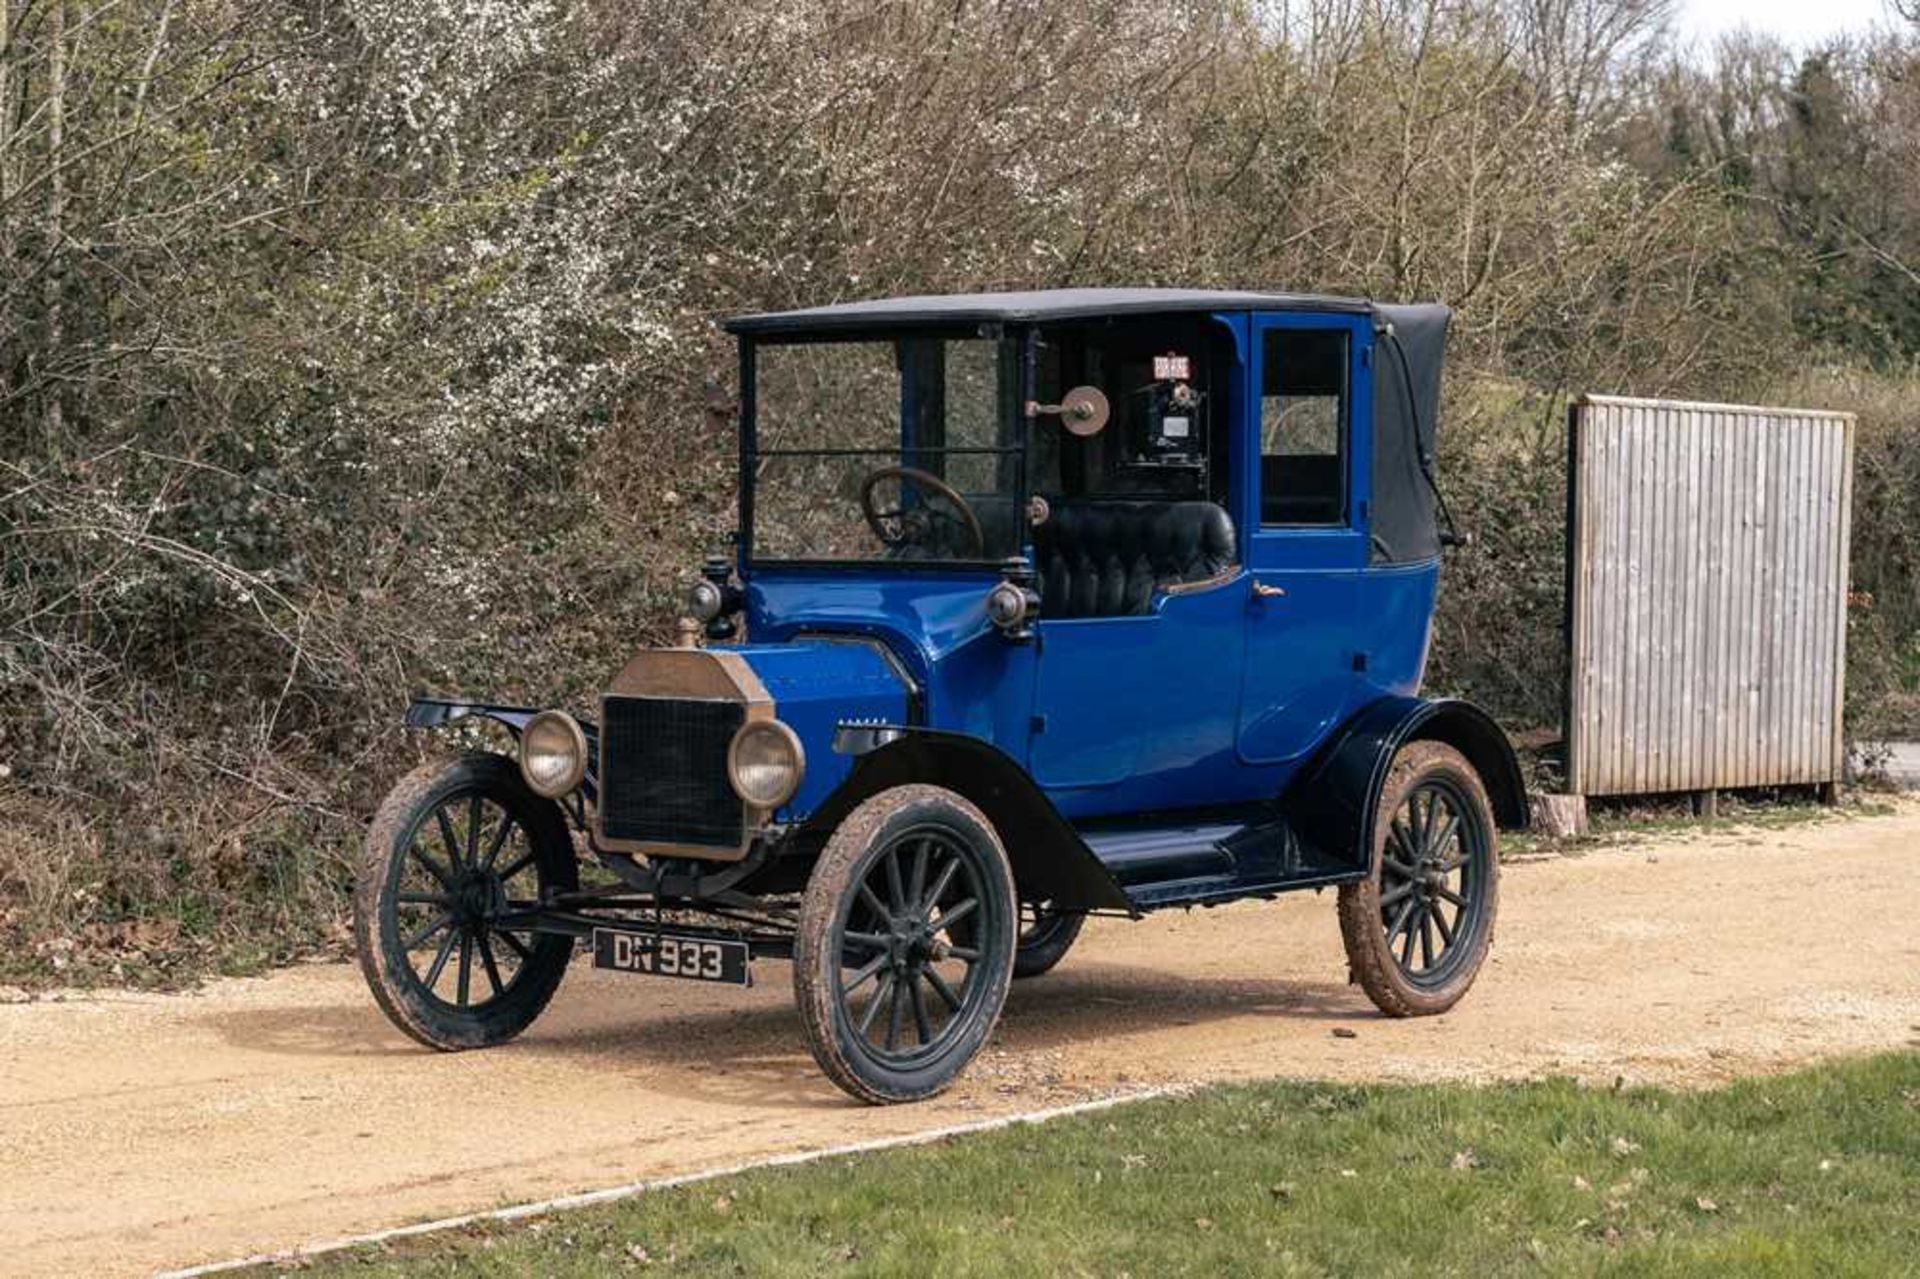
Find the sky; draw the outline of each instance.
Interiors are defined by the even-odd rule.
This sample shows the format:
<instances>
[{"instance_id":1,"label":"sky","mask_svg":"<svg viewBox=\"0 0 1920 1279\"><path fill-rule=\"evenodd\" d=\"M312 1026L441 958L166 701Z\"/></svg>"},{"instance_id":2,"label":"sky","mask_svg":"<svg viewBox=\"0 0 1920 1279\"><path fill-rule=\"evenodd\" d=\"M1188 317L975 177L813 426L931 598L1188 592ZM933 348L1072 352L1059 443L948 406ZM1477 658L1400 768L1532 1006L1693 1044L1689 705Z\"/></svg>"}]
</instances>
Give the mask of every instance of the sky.
<instances>
[{"instance_id":1,"label":"sky","mask_svg":"<svg viewBox=\"0 0 1920 1279\"><path fill-rule=\"evenodd\" d=\"M1745 25L1757 31L1771 32L1798 49L1839 31L1859 30L1876 22L1899 21L1884 0L1680 0L1677 24L1683 36L1707 45L1718 35Z\"/></svg>"}]
</instances>

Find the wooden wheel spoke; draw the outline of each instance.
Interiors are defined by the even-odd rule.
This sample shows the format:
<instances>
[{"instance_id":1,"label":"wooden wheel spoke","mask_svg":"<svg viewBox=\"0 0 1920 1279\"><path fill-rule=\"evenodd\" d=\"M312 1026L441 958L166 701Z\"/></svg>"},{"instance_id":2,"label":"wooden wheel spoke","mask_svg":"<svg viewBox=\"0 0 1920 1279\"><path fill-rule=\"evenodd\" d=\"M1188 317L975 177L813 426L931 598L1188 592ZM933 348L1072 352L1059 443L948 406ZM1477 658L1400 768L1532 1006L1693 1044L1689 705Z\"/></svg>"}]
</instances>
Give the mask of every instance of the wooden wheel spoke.
<instances>
[{"instance_id":1,"label":"wooden wheel spoke","mask_svg":"<svg viewBox=\"0 0 1920 1279\"><path fill-rule=\"evenodd\" d=\"M1454 941L1454 927L1447 922L1444 911L1436 909L1431 912L1432 922L1439 933L1444 947L1450 947ZM1456 914L1456 921L1460 917Z\"/></svg>"},{"instance_id":2,"label":"wooden wheel spoke","mask_svg":"<svg viewBox=\"0 0 1920 1279\"><path fill-rule=\"evenodd\" d=\"M538 853L530 849L528 852L517 858L507 867L496 872L501 881L510 881L523 870L534 863Z\"/></svg>"},{"instance_id":3,"label":"wooden wheel spoke","mask_svg":"<svg viewBox=\"0 0 1920 1279\"><path fill-rule=\"evenodd\" d=\"M889 957L884 951L856 970L852 977L844 981L842 985L843 994L850 995L867 982L876 978L888 963Z\"/></svg>"},{"instance_id":4,"label":"wooden wheel spoke","mask_svg":"<svg viewBox=\"0 0 1920 1279\"><path fill-rule=\"evenodd\" d=\"M937 875L931 888L920 901L919 906L921 913L930 913L935 908L960 868L960 858L950 855L948 859Z\"/></svg>"},{"instance_id":5,"label":"wooden wheel spoke","mask_svg":"<svg viewBox=\"0 0 1920 1279\"><path fill-rule=\"evenodd\" d=\"M889 921L892 913L864 879L858 886L858 895L879 922Z\"/></svg>"},{"instance_id":6,"label":"wooden wheel spoke","mask_svg":"<svg viewBox=\"0 0 1920 1279\"><path fill-rule=\"evenodd\" d=\"M396 894L394 900L397 905L427 905L444 906L450 903L451 899L447 894L412 892L401 892Z\"/></svg>"},{"instance_id":7,"label":"wooden wheel spoke","mask_svg":"<svg viewBox=\"0 0 1920 1279\"><path fill-rule=\"evenodd\" d=\"M905 988L909 979L897 979L892 987L884 1046L890 1052L896 1049L904 1018Z\"/></svg>"},{"instance_id":8,"label":"wooden wheel spoke","mask_svg":"<svg viewBox=\"0 0 1920 1279\"><path fill-rule=\"evenodd\" d=\"M503 993L504 988L488 933L483 931L479 934L478 943L484 972L488 980L493 996L498 997Z\"/></svg>"},{"instance_id":9,"label":"wooden wheel spoke","mask_svg":"<svg viewBox=\"0 0 1920 1279\"><path fill-rule=\"evenodd\" d=\"M921 985L916 974L908 980L912 1015L920 1044L924 1045L932 1042L932 1034Z\"/></svg>"},{"instance_id":10,"label":"wooden wheel spoke","mask_svg":"<svg viewBox=\"0 0 1920 1279\"><path fill-rule=\"evenodd\" d=\"M467 869L461 859L461 851L460 842L449 817L446 808L442 806L435 809L435 816L443 844L454 871L458 872Z\"/></svg>"},{"instance_id":11,"label":"wooden wheel spoke","mask_svg":"<svg viewBox=\"0 0 1920 1279\"><path fill-rule=\"evenodd\" d=\"M1380 896L1379 903L1383 908L1394 904L1404 899L1416 891L1417 885L1409 879Z\"/></svg>"},{"instance_id":12,"label":"wooden wheel spoke","mask_svg":"<svg viewBox=\"0 0 1920 1279\"><path fill-rule=\"evenodd\" d=\"M1417 900L1408 900L1401 908L1386 931L1386 936L1389 947L1411 919L1419 904Z\"/></svg>"},{"instance_id":13,"label":"wooden wheel spoke","mask_svg":"<svg viewBox=\"0 0 1920 1279\"><path fill-rule=\"evenodd\" d=\"M1467 908L1467 901L1461 894L1444 885L1436 888L1436 895L1463 911Z\"/></svg>"},{"instance_id":14,"label":"wooden wheel spoke","mask_svg":"<svg viewBox=\"0 0 1920 1279\"><path fill-rule=\"evenodd\" d=\"M410 858L419 864L438 882L444 887L451 889L452 870L444 869L429 856L417 843L409 844L408 851Z\"/></svg>"},{"instance_id":15,"label":"wooden wheel spoke","mask_svg":"<svg viewBox=\"0 0 1920 1279\"><path fill-rule=\"evenodd\" d=\"M1428 851L1429 856L1436 857L1449 845L1458 829L1460 822L1459 815L1449 810L1445 823L1431 841Z\"/></svg>"},{"instance_id":16,"label":"wooden wheel spoke","mask_svg":"<svg viewBox=\"0 0 1920 1279\"><path fill-rule=\"evenodd\" d=\"M458 930L449 930L446 937L443 941L427 974L422 980L424 986L429 992L433 990L444 970L459 936Z\"/></svg>"},{"instance_id":17,"label":"wooden wheel spoke","mask_svg":"<svg viewBox=\"0 0 1920 1279\"><path fill-rule=\"evenodd\" d=\"M515 935L512 931L500 929L494 930L493 935L498 937L512 949L523 964L533 960L533 951Z\"/></svg>"},{"instance_id":18,"label":"wooden wheel spoke","mask_svg":"<svg viewBox=\"0 0 1920 1279\"><path fill-rule=\"evenodd\" d=\"M457 1003L463 1007L470 1004L473 942L471 934L462 932L460 942L460 950L457 974Z\"/></svg>"},{"instance_id":19,"label":"wooden wheel spoke","mask_svg":"<svg viewBox=\"0 0 1920 1279\"><path fill-rule=\"evenodd\" d=\"M962 1004L959 995L954 991L945 978L936 968L930 966L924 971L929 983L953 1013L957 1013L961 1010Z\"/></svg>"},{"instance_id":20,"label":"wooden wheel spoke","mask_svg":"<svg viewBox=\"0 0 1920 1279\"><path fill-rule=\"evenodd\" d=\"M897 847L887 851L883 856L885 864L888 891L891 904L890 915L897 916L906 913L908 905L899 862L899 851Z\"/></svg>"},{"instance_id":21,"label":"wooden wheel spoke","mask_svg":"<svg viewBox=\"0 0 1920 1279\"><path fill-rule=\"evenodd\" d=\"M892 939L887 936L863 932L847 931L843 933L843 946L848 943L872 950L887 951L892 943Z\"/></svg>"},{"instance_id":22,"label":"wooden wheel spoke","mask_svg":"<svg viewBox=\"0 0 1920 1279\"><path fill-rule=\"evenodd\" d=\"M1419 928L1420 946L1423 967L1431 968L1434 962L1433 930L1431 924L1433 913L1430 909L1422 912Z\"/></svg>"},{"instance_id":23,"label":"wooden wheel spoke","mask_svg":"<svg viewBox=\"0 0 1920 1279\"><path fill-rule=\"evenodd\" d=\"M910 909L917 910L923 897L930 854L929 841L923 839L916 843L904 904Z\"/></svg>"},{"instance_id":24,"label":"wooden wheel spoke","mask_svg":"<svg viewBox=\"0 0 1920 1279\"><path fill-rule=\"evenodd\" d=\"M425 942L435 934L453 923L453 917L450 912L442 911L431 921L402 943L401 947L402 951L411 951Z\"/></svg>"},{"instance_id":25,"label":"wooden wheel spoke","mask_svg":"<svg viewBox=\"0 0 1920 1279\"><path fill-rule=\"evenodd\" d=\"M895 975L890 971L883 976L874 996L865 1009L857 1024L858 1034L863 1038L869 1034L878 1012L883 1004L889 1002L895 981Z\"/></svg>"},{"instance_id":26,"label":"wooden wheel spoke","mask_svg":"<svg viewBox=\"0 0 1920 1279\"><path fill-rule=\"evenodd\" d=\"M515 820L510 814L505 816L492 837L482 863L483 867L490 870L494 868L499 854L509 835L515 827Z\"/></svg>"},{"instance_id":27,"label":"wooden wheel spoke","mask_svg":"<svg viewBox=\"0 0 1920 1279\"><path fill-rule=\"evenodd\" d=\"M952 906L936 920L930 922L929 927L933 932L938 933L945 930L974 912L978 905L978 899L970 897Z\"/></svg>"}]
</instances>

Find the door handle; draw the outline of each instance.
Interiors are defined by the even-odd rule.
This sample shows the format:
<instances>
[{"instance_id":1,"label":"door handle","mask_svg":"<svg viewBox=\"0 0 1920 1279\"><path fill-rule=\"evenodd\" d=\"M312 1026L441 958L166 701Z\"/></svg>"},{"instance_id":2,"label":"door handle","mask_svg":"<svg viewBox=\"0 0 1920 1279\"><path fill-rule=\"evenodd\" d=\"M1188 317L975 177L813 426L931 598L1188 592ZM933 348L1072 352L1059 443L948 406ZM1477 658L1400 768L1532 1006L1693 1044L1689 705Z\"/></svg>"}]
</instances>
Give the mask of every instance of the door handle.
<instances>
[{"instance_id":1,"label":"door handle","mask_svg":"<svg viewBox=\"0 0 1920 1279\"><path fill-rule=\"evenodd\" d=\"M1257 598L1270 598L1283 597L1287 594L1286 590L1282 587L1261 582L1255 578L1252 585L1252 594Z\"/></svg>"}]
</instances>

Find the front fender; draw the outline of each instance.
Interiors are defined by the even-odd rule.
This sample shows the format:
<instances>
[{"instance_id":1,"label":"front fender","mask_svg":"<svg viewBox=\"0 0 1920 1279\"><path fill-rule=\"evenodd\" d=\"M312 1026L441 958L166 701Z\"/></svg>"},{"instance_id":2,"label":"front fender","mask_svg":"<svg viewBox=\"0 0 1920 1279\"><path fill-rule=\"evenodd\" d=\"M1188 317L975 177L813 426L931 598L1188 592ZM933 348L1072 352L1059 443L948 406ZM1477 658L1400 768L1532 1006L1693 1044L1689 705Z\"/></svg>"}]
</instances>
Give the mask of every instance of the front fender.
<instances>
[{"instance_id":1,"label":"front fender","mask_svg":"<svg viewBox=\"0 0 1920 1279\"><path fill-rule=\"evenodd\" d=\"M1129 899L1108 870L1019 765L991 743L970 735L932 730L888 728L899 738L858 755L847 777L807 819L797 834L810 843L823 843L844 818L865 799L894 786L916 783L936 785L956 792L978 806L1002 837L1021 898L1071 910L1111 909L1132 911Z\"/></svg>"},{"instance_id":2,"label":"front fender","mask_svg":"<svg viewBox=\"0 0 1920 1279\"><path fill-rule=\"evenodd\" d=\"M438 729L468 718L486 718L507 728L517 746L526 725L541 709L534 708L427 697L414 697L409 702L404 721L408 728ZM576 717L586 738L588 749L588 764L581 789L589 803L597 799L598 749L598 727L589 720Z\"/></svg>"},{"instance_id":3,"label":"front fender","mask_svg":"<svg viewBox=\"0 0 1920 1279\"><path fill-rule=\"evenodd\" d=\"M1280 804L1297 833L1328 855L1350 857L1354 870L1367 870L1380 795L1395 753L1410 741L1441 741L1460 751L1482 779L1500 829L1523 829L1529 822L1524 780L1515 753L1503 730L1483 709L1463 700L1389 696L1376 700L1349 718L1315 760L1288 788Z\"/></svg>"}]
</instances>

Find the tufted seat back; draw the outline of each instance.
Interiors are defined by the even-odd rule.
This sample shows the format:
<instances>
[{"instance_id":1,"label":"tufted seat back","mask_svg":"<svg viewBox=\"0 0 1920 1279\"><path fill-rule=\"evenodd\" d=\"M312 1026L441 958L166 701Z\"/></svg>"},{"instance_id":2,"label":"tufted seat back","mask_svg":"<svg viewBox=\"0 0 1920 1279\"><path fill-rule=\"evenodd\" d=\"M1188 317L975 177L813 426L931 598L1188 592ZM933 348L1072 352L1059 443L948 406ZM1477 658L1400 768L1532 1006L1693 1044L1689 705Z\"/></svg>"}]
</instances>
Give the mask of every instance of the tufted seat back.
<instances>
[{"instance_id":1,"label":"tufted seat back","mask_svg":"<svg viewBox=\"0 0 1920 1279\"><path fill-rule=\"evenodd\" d=\"M1231 518L1222 507L1206 501L1062 501L1052 507L1050 518L1033 530L1043 619L1139 615L1149 612L1155 589L1208 579L1224 572L1235 564L1235 534Z\"/></svg>"}]
</instances>

